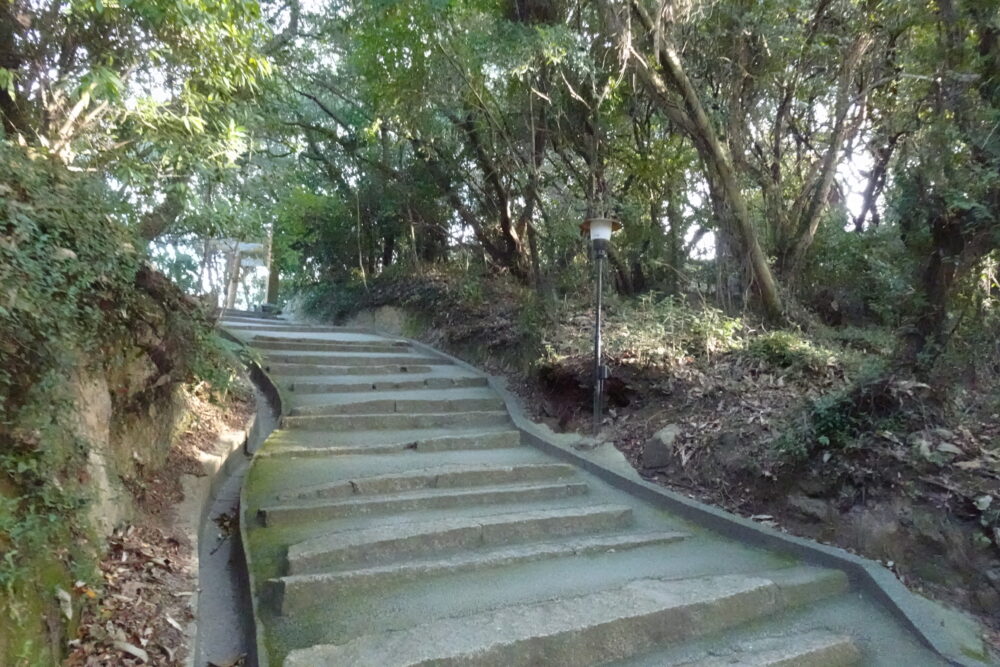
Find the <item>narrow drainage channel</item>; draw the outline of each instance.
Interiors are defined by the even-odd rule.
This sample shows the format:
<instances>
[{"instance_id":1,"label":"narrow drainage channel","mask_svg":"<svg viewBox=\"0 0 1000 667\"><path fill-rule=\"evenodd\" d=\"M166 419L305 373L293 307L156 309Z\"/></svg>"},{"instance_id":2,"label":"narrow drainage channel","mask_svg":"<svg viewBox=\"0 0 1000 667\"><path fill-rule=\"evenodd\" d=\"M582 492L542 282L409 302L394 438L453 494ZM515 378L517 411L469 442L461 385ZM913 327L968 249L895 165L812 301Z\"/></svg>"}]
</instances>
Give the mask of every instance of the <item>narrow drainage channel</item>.
<instances>
[{"instance_id":1,"label":"narrow drainage channel","mask_svg":"<svg viewBox=\"0 0 1000 667\"><path fill-rule=\"evenodd\" d=\"M192 654L194 667L243 665L253 667L258 665L251 597L243 548L238 524L240 493L251 457L277 425L276 409L263 390L256 385L254 390L257 410L253 426L244 446L234 451L221 469L213 486L217 491L209 501L199 533L199 589L197 609L197 633Z\"/></svg>"}]
</instances>

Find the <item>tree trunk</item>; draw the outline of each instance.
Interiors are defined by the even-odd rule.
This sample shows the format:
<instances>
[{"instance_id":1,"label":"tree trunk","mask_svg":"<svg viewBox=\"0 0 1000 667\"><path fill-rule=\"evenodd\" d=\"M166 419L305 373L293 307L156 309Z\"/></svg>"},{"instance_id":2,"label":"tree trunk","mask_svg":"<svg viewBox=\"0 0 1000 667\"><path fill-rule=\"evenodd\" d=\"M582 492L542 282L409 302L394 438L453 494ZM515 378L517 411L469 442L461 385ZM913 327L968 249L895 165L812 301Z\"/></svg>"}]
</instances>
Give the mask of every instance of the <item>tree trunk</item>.
<instances>
[{"instance_id":1,"label":"tree trunk","mask_svg":"<svg viewBox=\"0 0 1000 667\"><path fill-rule=\"evenodd\" d=\"M15 76L23 65L21 56L17 51L17 36L15 30L20 23L14 15L15 5L9 0L0 3L0 68L5 68ZM19 92L16 78L12 88L13 94L4 88L0 88L0 114L2 118L4 131L9 139L18 134L27 139L31 138L30 123L21 104L25 96ZM35 128L37 133L43 128Z\"/></svg>"},{"instance_id":2,"label":"tree trunk","mask_svg":"<svg viewBox=\"0 0 1000 667\"><path fill-rule=\"evenodd\" d=\"M628 268L622 260L620 256L615 250L613 246L609 246L607 253L609 262L614 270L615 284L618 293L627 296L631 296L635 294L634 286Z\"/></svg>"},{"instance_id":3,"label":"tree trunk","mask_svg":"<svg viewBox=\"0 0 1000 667\"><path fill-rule=\"evenodd\" d=\"M669 274L667 281L669 294L678 295L680 291L680 276L683 266L683 262L680 233L682 222L682 216L680 204L676 197L669 197L667 203L667 215L669 226L667 237L667 261Z\"/></svg>"},{"instance_id":4,"label":"tree trunk","mask_svg":"<svg viewBox=\"0 0 1000 667\"><path fill-rule=\"evenodd\" d=\"M242 257L238 247L232 251L231 260L231 266L228 275L228 282L225 301L224 305L225 309L231 309L235 307L241 275L241 261Z\"/></svg>"},{"instance_id":5,"label":"tree trunk","mask_svg":"<svg viewBox=\"0 0 1000 667\"><path fill-rule=\"evenodd\" d=\"M745 306L744 294L746 289L746 281L743 260L744 254L737 239L727 230L721 229L715 234L716 244L716 256L715 260L717 281L716 294L717 303L722 310L730 314L736 314L742 311Z\"/></svg>"},{"instance_id":6,"label":"tree trunk","mask_svg":"<svg viewBox=\"0 0 1000 667\"><path fill-rule=\"evenodd\" d=\"M185 205L187 184L191 176L187 174L180 177L177 182L170 185L167 189L163 201L142 217L139 222L138 233L139 237L146 241L152 241L166 233L184 211Z\"/></svg>"},{"instance_id":7,"label":"tree trunk","mask_svg":"<svg viewBox=\"0 0 1000 667\"><path fill-rule=\"evenodd\" d=\"M279 286L279 269L276 259L274 249L275 230L272 226L268 244L267 261L268 276L265 302L274 305L278 304Z\"/></svg>"},{"instance_id":8,"label":"tree trunk","mask_svg":"<svg viewBox=\"0 0 1000 667\"><path fill-rule=\"evenodd\" d=\"M874 42L869 35L860 35L855 40L845 56L839 79L833 131L829 141L812 195L808 199L800 220L797 221L797 234L789 255L784 258L780 266L789 283L794 283L803 264L808 250L812 245L821 220L821 214L827 203L834 181L840 152L848 133L847 116L851 103L851 85L854 80L854 76L861 59Z\"/></svg>"},{"instance_id":9,"label":"tree trunk","mask_svg":"<svg viewBox=\"0 0 1000 667\"><path fill-rule=\"evenodd\" d=\"M383 250L381 260L381 270L383 271L391 265L394 257L396 241L396 236L394 233L385 236L383 244Z\"/></svg>"},{"instance_id":10,"label":"tree trunk","mask_svg":"<svg viewBox=\"0 0 1000 667\"><path fill-rule=\"evenodd\" d=\"M917 293L913 301L913 310L899 331L893 365L919 379L926 380L947 344L948 333L946 327L955 286L995 247L988 230L983 230L973 222L963 220L961 216L950 216L943 210L938 217L931 221L931 251L924 262L916 281Z\"/></svg>"},{"instance_id":11,"label":"tree trunk","mask_svg":"<svg viewBox=\"0 0 1000 667\"><path fill-rule=\"evenodd\" d=\"M876 207L877 199L885 188L889 162L902 133L894 135L884 146L879 146L873 149L875 156L875 162L864 191L861 210L853 222L855 232L860 233L864 230L864 225L867 219L871 216L872 226L877 227L881 220Z\"/></svg>"},{"instance_id":12,"label":"tree trunk","mask_svg":"<svg viewBox=\"0 0 1000 667\"><path fill-rule=\"evenodd\" d=\"M655 26L647 11L638 0L630 0L631 10L647 32L645 42L662 69L662 74L650 66L650 56L637 51L632 40L626 37L624 28L607 0L601 0L607 22L622 39L629 50L629 62L663 113L691 139L703 162L720 229L725 228L734 236L738 238L752 270L763 313L771 322L784 320L782 303L774 277L751 221L748 208L737 180L730 157L720 142L697 93L685 71L678 52L668 36L660 33L654 43Z\"/></svg>"}]
</instances>

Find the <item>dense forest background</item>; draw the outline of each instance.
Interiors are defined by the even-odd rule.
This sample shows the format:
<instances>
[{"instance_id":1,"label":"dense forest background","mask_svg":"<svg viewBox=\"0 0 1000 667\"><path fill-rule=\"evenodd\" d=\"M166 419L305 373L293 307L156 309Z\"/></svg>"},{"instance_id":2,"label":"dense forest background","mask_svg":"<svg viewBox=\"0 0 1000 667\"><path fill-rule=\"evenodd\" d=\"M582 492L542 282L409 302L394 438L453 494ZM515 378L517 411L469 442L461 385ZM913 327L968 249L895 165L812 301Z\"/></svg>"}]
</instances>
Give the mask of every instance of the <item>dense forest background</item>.
<instances>
[{"instance_id":1,"label":"dense forest background","mask_svg":"<svg viewBox=\"0 0 1000 667\"><path fill-rule=\"evenodd\" d=\"M608 351L613 374L609 438L642 468L642 442L671 420L681 424L671 461L649 475L746 514L787 519L790 528L892 562L901 576L987 616L1000 614L1000 28L995 0L411 0L302 2L298 0L11 0L0 4L0 322L1 548L0 584L17 585L17 542L84 501L45 473L51 463L38 435L65 371L84 357L109 366L121 335L173 369L141 324L145 295L164 293L157 270L189 295L184 306L279 303L290 310L341 320L380 306L401 307L422 334L513 374L555 428L586 424L592 263L578 226L586 217L611 216L623 223L610 252ZM192 359L179 363L173 377L216 373L203 317L191 315ZM78 455L71 445L57 456L64 468Z\"/></svg>"}]
</instances>

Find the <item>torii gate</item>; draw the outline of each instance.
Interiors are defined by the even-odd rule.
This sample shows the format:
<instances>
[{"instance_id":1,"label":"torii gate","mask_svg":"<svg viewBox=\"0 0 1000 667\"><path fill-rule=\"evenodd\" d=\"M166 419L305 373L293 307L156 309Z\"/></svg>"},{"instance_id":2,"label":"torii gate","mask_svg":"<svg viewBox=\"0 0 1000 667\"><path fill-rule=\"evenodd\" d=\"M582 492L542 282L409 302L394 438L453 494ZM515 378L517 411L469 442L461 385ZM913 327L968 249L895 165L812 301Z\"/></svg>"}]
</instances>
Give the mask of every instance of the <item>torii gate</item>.
<instances>
[{"instance_id":1,"label":"torii gate","mask_svg":"<svg viewBox=\"0 0 1000 667\"><path fill-rule=\"evenodd\" d=\"M271 249L271 238L266 243L241 241L236 239L214 239L209 243L212 248L221 251L226 257L225 294L223 308L234 309L238 288L246 268L267 267L268 275L265 306L275 307L277 302L278 280L277 268L274 264Z\"/></svg>"}]
</instances>

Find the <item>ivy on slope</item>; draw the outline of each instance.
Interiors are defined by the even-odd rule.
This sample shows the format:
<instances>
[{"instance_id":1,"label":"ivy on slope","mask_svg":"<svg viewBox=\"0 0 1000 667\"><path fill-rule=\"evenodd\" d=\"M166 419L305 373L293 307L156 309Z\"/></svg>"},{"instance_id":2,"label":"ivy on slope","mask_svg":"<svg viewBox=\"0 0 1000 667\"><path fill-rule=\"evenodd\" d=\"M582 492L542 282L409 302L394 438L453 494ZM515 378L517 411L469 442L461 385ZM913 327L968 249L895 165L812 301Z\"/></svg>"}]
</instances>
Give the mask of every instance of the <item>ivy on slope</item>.
<instances>
[{"instance_id":1,"label":"ivy on slope","mask_svg":"<svg viewBox=\"0 0 1000 667\"><path fill-rule=\"evenodd\" d=\"M52 644L51 633L37 631L43 615L51 617L57 587L71 591L73 581L87 577L95 544L85 511L93 495L86 465L91 444L80 438L73 385L83 378L108 378L115 419L160 399L199 368L211 366L211 331L197 304L183 295L165 278L148 267L127 221L136 213L93 174L67 169L63 164L7 142L0 142L0 275L0 628L0 662L39 664L57 659L61 648ZM138 359L145 373L123 372Z\"/></svg>"}]
</instances>

